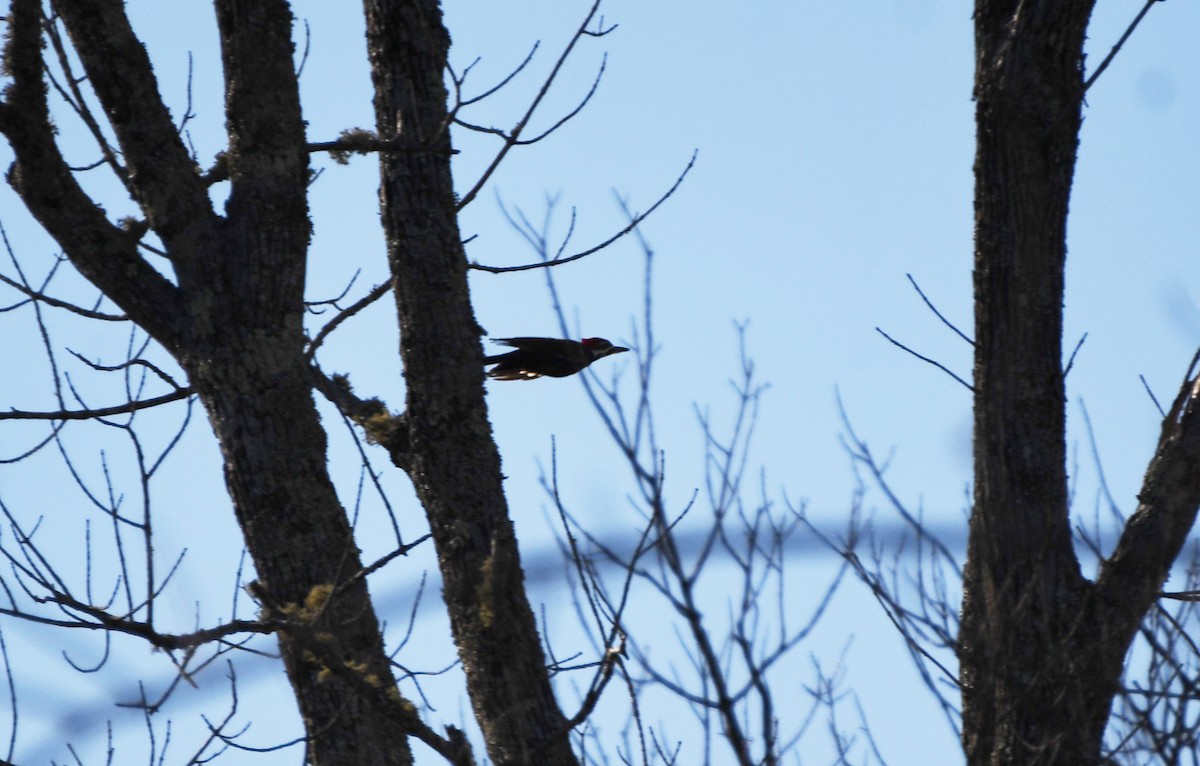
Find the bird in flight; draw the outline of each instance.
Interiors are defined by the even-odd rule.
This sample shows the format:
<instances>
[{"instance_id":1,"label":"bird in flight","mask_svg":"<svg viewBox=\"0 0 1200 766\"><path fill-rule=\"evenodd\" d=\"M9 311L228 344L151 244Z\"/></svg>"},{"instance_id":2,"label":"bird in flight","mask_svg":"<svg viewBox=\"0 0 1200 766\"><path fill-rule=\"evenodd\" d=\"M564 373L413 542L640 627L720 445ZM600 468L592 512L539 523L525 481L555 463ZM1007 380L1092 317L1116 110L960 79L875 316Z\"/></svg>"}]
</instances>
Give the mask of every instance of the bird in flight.
<instances>
[{"instance_id":1,"label":"bird in flight","mask_svg":"<svg viewBox=\"0 0 1200 766\"><path fill-rule=\"evenodd\" d=\"M614 345L604 338L585 338L580 341L553 338L515 337L509 338L493 339L496 343L512 347L516 350L485 357L484 365L495 365L486 375L497 380L529 380L544 376L565 377L579 372L598 359L610 355L628 351L628 348Z\"/></svg>"}]
</instances>

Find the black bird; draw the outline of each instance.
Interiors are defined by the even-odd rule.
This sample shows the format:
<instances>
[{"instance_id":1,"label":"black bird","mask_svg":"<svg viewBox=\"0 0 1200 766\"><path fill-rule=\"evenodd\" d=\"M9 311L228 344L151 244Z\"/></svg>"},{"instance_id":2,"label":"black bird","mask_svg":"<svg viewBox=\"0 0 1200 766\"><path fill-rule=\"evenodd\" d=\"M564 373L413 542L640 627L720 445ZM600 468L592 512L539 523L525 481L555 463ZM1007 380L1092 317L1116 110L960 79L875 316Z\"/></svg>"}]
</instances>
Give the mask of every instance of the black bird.
<instances>
[{"instance_id":1,"label":"black bird","mask_svg":"<svg viewBox=\"0 0 1200 766\"><path fill-rule=\"evenodd\" d=\"M496 365L486 373L491 378L502 380L531 380L542 376L565 377L579 372L598 359L609 355L628 351L628 348L616 346L604 338L585 338L578 342L573 340L530 337L493 339L495 343L515 347L514 351L485 357L484 363Z\"/></svg>"}]
</instances>

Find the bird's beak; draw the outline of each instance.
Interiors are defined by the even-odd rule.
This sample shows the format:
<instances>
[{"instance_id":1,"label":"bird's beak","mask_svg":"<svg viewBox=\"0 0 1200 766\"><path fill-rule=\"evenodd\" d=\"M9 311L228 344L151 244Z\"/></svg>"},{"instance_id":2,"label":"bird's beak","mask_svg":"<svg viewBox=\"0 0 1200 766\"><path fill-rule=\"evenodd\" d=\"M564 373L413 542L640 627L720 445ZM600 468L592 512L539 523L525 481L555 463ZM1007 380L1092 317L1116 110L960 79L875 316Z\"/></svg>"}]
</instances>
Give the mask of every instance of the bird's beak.
<instances>
[{"instance_id":1,"label":"bird's beak","mask_svg":"<svg viewBox=\"0 0 1200 766\"><path fill-rule=\"evenodd\" d=\"M608 350L609 355L628 351L631 349L624 347L614 346Z\"/></svg>"}]
</instances>

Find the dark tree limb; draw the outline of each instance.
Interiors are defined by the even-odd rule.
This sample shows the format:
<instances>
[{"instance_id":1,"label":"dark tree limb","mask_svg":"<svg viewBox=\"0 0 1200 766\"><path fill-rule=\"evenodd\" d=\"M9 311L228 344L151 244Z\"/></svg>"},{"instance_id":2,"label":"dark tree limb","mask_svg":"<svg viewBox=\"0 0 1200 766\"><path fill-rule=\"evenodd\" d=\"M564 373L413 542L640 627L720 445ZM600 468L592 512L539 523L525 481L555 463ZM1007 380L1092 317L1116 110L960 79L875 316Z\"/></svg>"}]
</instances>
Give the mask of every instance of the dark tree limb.
<instances>
[{"instance_id":1,"label":"dark tree limb","mask_svg":"<svg viewBox=\"0 0 1200 766\"><path fill-rule=\"evenodd\" d=\"M96 142L103 159L93 165L107 164L120 181L127 191L131 190L128 171L119 160L116 151L105 136L98 119L92 111L80 86L86 79L75 74L68 54L55 20L51 20L45 27L47 37L54 51L65 82L60 85L48 71L48 76L54 86L76 113Z\"/></svg>"},{"instance_id":2,"label":"dark tree limb","mask_svg":"<svg viewBox=\"0 0 1200 766\"><path fill-rule=\"evenodd\" d=\"M1096 763L1110 699L1088 684L1104 684L1107 670L1079 627L1087 621L1087 591L1074 551L1068 522L1065 429L1065 398L1061 342L1067 209L1076 157L1083 91L1082 46L1092 0L1024 3L977 0L975 14L977 57L975 80L977 138L976 177L974 447L975 480L959 645L963 699L963 735L968 764Z\"/></svg>"},{"instance_id":3,"label":"dark tree limb","mask_svg":"<svg viewBox=\"0 0 1200 766\"><path fill-rule=\"evenodd\" d=\"M963 693L963 738L969 765L1100 763L1101 745L1129 646L1193 523L1200 498L1200 430L1194 364L1164 423L1162 439L1146 477L1138 508L1095 585L1083 578L1069 527L1065 427L1065 374L1062 341L1067 212L1076 159L1084 91L1083 44L1093 0L1013 3L1006 0L977 0L975 13L977 130L976 187L974 446L975 482L958 649Z\"/></svg>"},{"instance_id":4,"label":"dark tree limb","mask_svg":"<svg viewBox=\"0 0 1200 766\"><path fill-rule=\"evenodd\" d=\"M31 300L40 302L56 308L61 308L70 312L86 318L112 322L129 321L129 317L124 315L101 312L85 308L53 297L22 284L0 273L0 281L17 290Z\"/></svg>"},{"instance_id":5,"label":"dark tree limb","mask_svg":"<svg viewBox=\"0 0 1200 766\"><path fill-rule=\"evenodd\" d=\"M179 254L190 252L208 232L213 214L207 192L199 177L199 171L188 152L161 97L147 51L132 29L122 3L111 1L55 0L55 5L119 143L130 178L135 180L130 189L152 226L169 251Z\"/></svg>"},{"instance_id":6,"label":"dark tree limb","mask_svg":"<svg viewBox=\"0 0 1200 766\"><path fill-rule=\"evenodd\" d=\"M7 176L9 182L38 220L63 247L82 274L99 287L136 322L170 348L178 343L178 328L173 324L180 307L177 289L137 254L137 237L109 222L103 210L83 192L54 142L54 131L47 106L41 50L42 11L38 0L14 0L9 17L9 39L5 57L12 80L0 109L0 130L7 138L17 158Z\"/></svg>"},{"instance_id":7,"label":"dark tree limb","mask_svg":"<svg viewBox=\"0 0 1200 766\"><path fill-rule=\"evenodd\" d=\"M688 163L672 185L647 209L643 212L629 214L627 225L600 243L570 255L564 255L560 252L551 257L545 257L541 262L514 266L492 266L471 262L470 268L491 273L504 273L545 268L575 261L605 249L618 240L636 230L638 226L677 191L694 166L698 157L698 149L692 155ZM523 230L527 227L519 226L510 216L509 223L519 230Z\"/></svg>"},{"instance_id":8,"label":"dark tree limb","mask_svg":"<svg viewBox=\"0 0 1200 766\"><path fill-rule=\"evenodd\" d=\"M503 145L472 187L462 196L458 203L458 209L463 209L472 202L487 183L512 148L520 144L523 133L538 108L548 93L565 63L580 40L589 36L601 36L610 30L599 30L594 33L588 32L588 27L596 16L602 0L595 0L585 17L570 39L525 112L513 127L507 131L491 131L503 136L504 141ZM439 131L444 130L451 115L447 115L437 127Z\"/></svg>"},{"instance_id":9,"label":"dark tree limb","mask_svg":"<svg viewBox=\"0 0 1200 766\"><path fill-rule=\"evenodd\" d=\"M391 413L384 402L377 398L363 399L354 393L348 377L341 375L328 376L314 364L311 370L312 385L348 418L363 429L369 442L381 445L387 450L394 465L408 472L412 466L411 445L408 421L403 414L396 415Z\"/></svg>"},{"instance_id":10,"label":"dark tree limb","mask_svg":"<svg viewBox=\"0 0 1200 766\"><path fill-rule=\"evenodd\" d=\"M1144 614L1155 601L1194 524L1200 503L1200 377L1196 376L1195 361L1163 423L1159 443L1145 475L1137 509L1129 520L1113 553L1104 563L1097 584L1102 602L1109 606L1113 625L1126 634L1136 630Z\"/></svg>"},{"instance_id":11,"label":"dark tree limb","mask_svg":"<svg viewBox=\"0 0 1200 766\"><path fill-rule=\"evenodd\" d=\"M296 619L338 644L338 661L372 678L379 691L405 706L392 675L352 529L327 471L325 434L316 411L302 325L309 224L307 204L308 152L294 67L290 8L284 0L219 0L215 3L224 69L229 148L220 161L232 187L224 219L212 212L205 182L189 156L158 94L145 50L131 32L121 1L62 0L56 5L120 146L134 197L145 213L145 222L118 229L81 190L54 143L42 76L40 7L37 0L17 0L12 6L7 56L13 81L0 108L0 125L18 159L9 181L79 270L174 356L205 408L224 455L226 485L257 574L260 600L292 621L278 631L281 653L306 729L309 758L323 766L413 763L405 724L358 693L354 685L324 676ZM163 243L176 285L140 258L137 242L150 229Z\"/></svg>"},{"instance_id":12,"label":"dark tree limb","mask_svg":"<svg viewBox=\"0 0 1200 766\"><path fill-rule=\"evenodd\" d=\"M306 355L310 360L328 336L342 323L360 312L387 294L392 285L390 280L377 285L363 297L345 309L340 311L337 315L323 326L309 344Z\"/></svg>"},{"instance_id":13,"label":"dark tree limb","mask_svg":"<svg viewBox=\"0 0 1200 766\"><path fill-rule=\"evenodd\" d=\"M1093 73L1085 82L1085 90L1090 88L1103 73L1112 62L1123 46L1149 11L1155 2L1160 2L1164 0L1146 0L1144 5L1134 18L1113 47Z\"/></svg>"},{"instance_id":14,"label":"dark tree limb","mask_svg":"<svg viewBox=\"0 0 1200 766\"><path fill-rule=\"evenodd\" d=\"M65 594L54 594L46 599L73 613L81 615L79 619L53 619L10 608L0 608L0 614L29 622L71 629L98 630L129 635L144 639L147 643L158 649L169 650L190 649L216 641L225 641L234 636L250 633L259 634L273 633L281 628L281 624L257 620L238 620L212 627L181 634L161 633L150 624L111 614L104 610L81 603Z\"/></svg>"},{"instance_id":15,"label":"dark tree limb","mask_svg":"<svg viewBox=\"0 0 1200 766\"><path fill-rule=\"evenodd\" d=\"M0 420L49 420L53 421L72 420L87 420L134 412L185 399L195 394L193 388L187 387L161 396L148 399L131 401L125 404L106 407L77 410L47 411L31 411L11 410L6 412L0 411Z\"/></svg>"},{"instance_id":16,"label":"dark tree limb","mask_svg":"<svg viewBox=\"0 0 1200 766\"><path fill-rule=\"evenodd\" d=\"M917 358L941 370L969 390L973 390L972 385L941 363L916 351L892 337L880 328L876 327L876 332L895 346Z\"/></svg>"},{"instance_id":17,"label":"dark tree limb","mask_svg":"<svg viewBox=\"0 0 1200 766\"><path fill-rule=\"evenodd\" d=\"M491 434L484 397L480 330L472 309L467 282L467 265L456 213L478 189L468 193L456 207L450 164L447 95L444 75L450 41L436 0L366 0L368 53L372 70L377 131L385 141L401 128L408 140L430 147L432 151L384 153L381 157L382 214L399 320L407 397L405 419L414 485L430 523L444 585L443 594L476 720L482 731L489 758L499 766L575 766L565 720L553 693L533 613L526 596L519 553L503 490L499 456Z\"/></svg>"}]
</instances>

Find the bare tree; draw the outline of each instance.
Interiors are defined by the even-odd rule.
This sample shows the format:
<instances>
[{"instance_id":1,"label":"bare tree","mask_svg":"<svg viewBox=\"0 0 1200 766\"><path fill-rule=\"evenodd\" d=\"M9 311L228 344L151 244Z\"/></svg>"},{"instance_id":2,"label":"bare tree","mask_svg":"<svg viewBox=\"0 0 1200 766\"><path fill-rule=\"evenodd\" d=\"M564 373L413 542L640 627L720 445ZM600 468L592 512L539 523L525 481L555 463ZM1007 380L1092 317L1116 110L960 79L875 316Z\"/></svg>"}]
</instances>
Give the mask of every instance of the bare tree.
<instances>
[{"instance_id":1,"label":"bare tree","mask_svg":"<svg viewBox=\"0 0 1200 766\"><path fill-rule=\"evenodd\" d=\"M1093 533L1072 534L1067 470L1065 380L1075 353L1065 363L1062 342L1067 217L1084 95L1154 3L1147 2L1108 57L1084 80L1083 44L1093 2L1018 3L981 0L976 3L975 330L971 339L975 361L973 386L957 376L974 394L974 483L965 566L889 491L890 502L913 529L917 549L927 554L905 582L888 580L885 560L864 564L851 549L846 552L911 646L915 660L962 738L969 764L1091 764L1129 757L1175 763L1192 745L1186 700L1194 688L1194 644L1185 633L1193 611L1188 601L1173 612L1160 605L1161 589L1192 528L1200 498L1200 354L1190 361L1175 399L1163 416L1161 436L1133 513L1112 551L1102 551ZM883 471L864 443L850 431L851 454L884 489ZM1100 558L1099 574L1093 582L1082 575L1077 546ZM1124 668L1138 634L1143 639L1132 657L1148 659L1144 675ZM963 591L960 618L944 584L961 578ZM958 657L962 715L956 703L950 651ZM1116 733L1106 747L1106 728Z\"/></svg>"},{"instance_id":2,"label":"bare tree","mask_svg":"<svg viewBox=\"0 0 1200 766\"><path fill-rule=\"evenodd\" d=\"M323 764L412 763L411 738L417 738L455 764L474 763L476 758L457 728L437 734L400 694L367 585L368 574L411 547L406 544L370 567L363 561L326 466L326 434L318 420L314 386L361 424L414 480L441 563L446 609L490 760L498 764L575 763L527 599L484 402L479 333L467 292L467 261L456 222L459 208L450 176L450 127L457 119L444 82L449 41L437 2L366 2L367 46L373 77L378 130L323 144L309 144L301 114L291 9L283 0L216 2L225 83L227 148L208 171L201 169L163 101L147 54L119 2L54 2L46 14L40 0L15 0L9 6L6 62L9 81L0 110L0 128L16 156L8 181L69 260L118 310L96 319L129 319L165 350L187 379L166 393L107 409L8 414L60 424L72 419L119 416L195 395L203 405L220 445L229 493L257 577L250 587L260 615L183 635L161 632L155 621L154 601L163 583L148 575L146 591L121 608L75 593L11 514L18 545L6 553L32 600L67 611L64 623L134 634L167 651L182 652L181 673L197 646L260 632L275 633L305 726L309 761ZM310 151L377 151L381 157L383 222L388 244L391 280L334 318L311 343L302 324L309 227L307 200ZM398 309L408 399L402 415L391 415L382 401L357 399L345 378L327 378L313 363L316 346L340 322L391 287ZM47 92L48 48L58 54L63 77L51 80L93 136L107 165L140 214L115 223L87 192L57 144ZM226 181L230 192L223 214L213 208L208 188ZM506 136L495 163L522 140L525 121ZM159 371L138 348L123 366ZM40 289L15 281L30 300L55 305ZM586 37L595 6L566 50ZM141 523L152 568L149 515ZM8 613L40 619L13 602ZM112 507L113 524L134 523ZM92 96L100 103L103 120L87 107ZM69 71L77 56L82 76Z\"/></svg>"},{"instance_id":3,"label":"bare tree","mask_svg":"<svg viewBox=\"0 0 1200 766\"><path fill-rule=\"evenodd\" d=\"M11 568L0 613L34 623L143 641L167 655L178 675L159 694L142 689L133 704L145 713L153 763L163 757L151 717L181 684L234 653L267 653L254 636L274 636L303 720L306 761L322 764L412 764L413 738L459 766L480 760L457 726L436 731L398 684L418 676L388 652L367 578L429 540L436 550L446 614L487 759L496 764L576 764L571 733L585 723L618 668L636 709L638 679L624 670L623 600L591 592L599 631L591 685L574 714L563 714L550 681L565 665L546 656L530 604L486 411L478 327L467 288L468 268L499 272L565 264L595 252L628 234L679 186L682 176L656 202L607 239L570 254L564 249L525 267L469 264L457 220L512 149L538 141L576 114L593 92L539 135L526 134L531 118L578 43L607 33L593 3L518 123L504 130L469 123L462 112L509 81L474 97L463 94L466 76L447 67L449 41L437 2L370 0L364 4L376 119L375 131L349 130L335 141L311 142L302 117L290 6L282 0L219 0L215 6L221 42L227 147L205 168L186 137L191 108L177 122L167 108L148 55L119 2L12 0L8 12L7 85L0 107L0 127L16 158L7 178L30 212L100 295L90 308L53 296L54 266L41 282L26 277L16 253L8 250L18 277L4 280L34 313L51 369L58 409L7 411L2 419L45 424L48 432L14 461L56 447L82 490L111 525L117 568L112 594L96 593L89 526L83 580L46 547L39 525L0 505L12 534L0 549ZM774 762L795 740L781 740L765 672L809 630L784 631L774 647L763 650L754 632L765 579L782 566L785 542L797 522L782 524L762 506L741 519L749 538L734 545L723 520L735 510L751 413L758 396L747 367L733 442L726 448L705 428L709 450L725 455L713 504L717 520L703 547L738 557L745 579L739 617L720 651L742 657L740 679L733 679L702 619L694 585L708 552L687 572L661 497L661 459L638 443L626 444L651 521L642 553L621 563L629 584L642 554L655 550L661 570L648 579L681 611L704 658L696 668L702 687L720 691L691 699L729 740L740 763ZM158 605L176 570L158 570L152 491L159 469L178 443L198 400L221 447L226 485L253 569L253 582L236 577L233 611L225 621L183 632L167 628ZM310 154L378 153L389 278L357 297L305 302L304 289L308 262ZM315 390L409 477L428 521L429 535L406 539L392 513L396 546L374 562L362 560L352 516L334 490ZM399 415L382 400L356 395L347 376L324 373L317 351L345 322L390 292L396 302L406 401ZM125 401L98 407L55 366L60 349L45 310L66 311L89 321L133 325L124 359L115 365L76 359L93 372L120 375ZM79 420L114 428L132 444L141 492L139 513L130 512L111 477L99 493L77 471L63 429ZM495 136L500 146L481 177L458 199L450 172L452 126ZM187 762L204 762L231 748L249 749L238 726L237 671L230 661L231 703ZM97 167L109 171L138 214L112 221L81 177ZM55 121L68 119L95 143L101 160L85 167L71 165L57 137ZM175 436L153 451L141 427L171 405L182 412ZM640 760L675 762L676 745L643 730ZM747 698L757 700L762 754L753 757L743 712ZM304 328L305 311L332 312L309 337ZM224 212L214 208L209 191L218 183L229 190ZM252 617L238 612L243 584L258 608ZM645 385L632 428L646 429ZM364 449L363 482L376 479Z\"/></svg>"},{"instance_id":4,"label":"bare tree","mask_svg":"<svg viewBox=\"0 0 1200 766\"><path fill-rule=\"evenodd\" d=\"M10 0L0 127L15 157L7 180L74 269L100 291L94 304L73 303L53 294L58 265L30 279L10 249L16 276L3 279L29 308L53 371L56 410L2 412L0 419L46 426L17 460L54 448L76 475L63 431L80 420L113 429L132 449L142 505L131 511L111 482L98 493L75 477L112 530L117 576L110 592L93 584L89 527L81 576L45 551L41 526L0 505L10 531L0 551L9 566L0 613L53 627L136 639L164 652L178 673L168 689L137 701L148 720L177 685L235 652L261 651L253 636L275 636L303 723L307 761L322 764L409 764L414 738L451 764L570 764L591 760L582 727L616 677L627 690L639 745L614 756L629 761L679 763L678 747L641 724L638 696L652 684L690 705L705 733L705 757L719 738L739 764L780 762L810 719L782 720L768 675L806 637L821 612L772 634L759 633L766 597L782 600L785 554L803 519L746 496L746 448L761 390L743 355L734 424L725 438L698 412L711 480L702 498L710 516L689 546L679 520L696 501L669 501L647 395L656 346L647 317L639 339L641 388L631 406L611 386L588 389L629 466L646 527L633 551L609 547L574 525L552 475L546 482L560 510L594 645L588 659L571 666L545 651L529 599L483 396L480 335L466 282L469 268L498 272L558 266L589 255L632 231L682 180L610 238L572 253L527 228L540 258L524 266L469 263L457 220L513 149L536 142L579 112L594 90L542 133L530 133L531 119L577 45L608 32L592 5L525 111L509 129L469 121L463 111L507 83L467 97L466 74L448 69L449 38L434 0L366 0L364 7L377 124L330 141L310 142L302 117L290 6L283 0L217 0L228 146L203 163L185 139L191 112L172 117L144 48L119 1ZM1187 708L1162 702L1194 691L1194 647L1180 629L1193 601L1173 613L1156 605L1200 504L1200 379L1194 358L1171 407L1136 510L1094 582L1083 578L1068 518L1061 323L1066 220L1084 92L1082 46L1092 2L1022 3L979 0L976 6L978 151L976 165L975 492L965 566L909 513L918 549L935 568L963 578L962 620L945 607L945 578L928 583L942 606L903 609L891 586L850 551L848 558L901 628L973 763L1097 763L1115 696L1129 733L1112 753L1183 753L1190 744ZM176 569L157 567L150 487L179 435L151 448L137 427L169 406L181 434L199 402L219 443L229 497L253 567L254 617L233 610L227 620L186 631L166 629L156 604ZM319 303L333 314L309 336L304 327L309 238L310 155L378 153L388 272L379 284L346 303L349 292ZM388 652L367 579L427 541L435 548L449 625L486 756L455 725L436 730L398 680L417 676ZM326 462L328 441L314 390L408 476L428 520L428 537L396 537L391 553L366 562ZM403 407L355 393L348 377L323 372L317 351L349 319L390 293L395 301L406 392ZM96 323L132 324L124 360L114 365L76 358L91 371L119 375L125 401L98 407L55 366L60 352L43 312L53 310ZM692 661L685 674L664 671L645 649L650 639L626 631L627 593L638 582L680 616L680 643ZM457 198L450 169L452 127L493 136L499 145L480 177ZM699 591L718 555L733 564L741 590L722 622ZM239 743L235 673L232 703L189 762L202 762ZM107 171L135 214L116 219L81 180L97 167ZM1123 664L1139 630L1149 646L1149 694L1121 683ZM100 160L87 166L71 165L57 136L66 120L92 139ZM589 671L578 708L564 712L551 677L569 669ZM817 669L812 708L835 710L836 679ZM951 649L960 663L961 720L945 694ZM853 433L851 455L877 479L882 472ZM619 565L614 585L597 574L597 560ZM216 184L229 193L223 212L211 202ZM364 456L363 483L377 479Z\"/></svg>"},{"instance_id":5,"label":"bare tree","mask_svg":"<svg viewBox=\"0 0 1200 766\"><path fill-rule=\"evenodd\" d=\"M729 381L734 400L727 428L717 427L709 410L694 406L703 453L703 486L675 501L667 479L666 456L657 436L652 381L659 351L653 314L653 250L639 230L636 235L644 256L643 313L632 325L638 373L631 387L590 374L581 378L589 399L628 468L633 489L629 500L645 525L636 540L603 540L572 514L557 482L557 454L543 483L563 524L563 550L573 564L579 618L595 644L608 650L585 699L585 708L615 671L626 684L633 704L629 721L642 763L694 762L773 766L798 753L800 742L816 721L829 725L829 739L842 762L882 760L859 710L862 737L846 731L837 719L847 697L838 677L815 659L802 693L795 687L800 673L791 654L818 628L848 568L836 567L820 586L792 574L801 544L818 541L818 532L807 524L803 509L772 500L763 475L755 483L750 452L762 397L769 385L759 380L748 351L745 324L735 324L739 356L735 374ZM668 732L643 721L641 698L652 689L692 712L696 725L684 754L668 740ZM638 616L626 614L634 584L647 584L650 595L640 597L641 611L658 612L660 604L680 618L671 647L653 629L639 629ZM554 211L553 202L539 226L518 210L504 212L544 265L556 261L549 231ZM571 335L562 296L551 270L545 276L562 335ZM632 227L637 220L624 199L617 199ZM580 733L581 751L587 755L587 732Z\"/></svg>"},{"instance_id":6,"label":"bare tree","mask_svg":"<svg viewBox=\"0 0 1200 766\"><path fill-rule=\"evenodd\" d=\"M1137 510L1094 582L1082 577L1068 522L1062 317L1067 213L1085 88L1082 47L1092 2L1018 4L982 1L976 5L977 100L974 435L975 483L960 638L964 741L969 763L1096 763L1127 651L1145 614L1151 609L1194 521L1200 497L1200 392L1194 359L1163 423L1161 440L1146 475Z\"/></svg>"}]
</instances>

